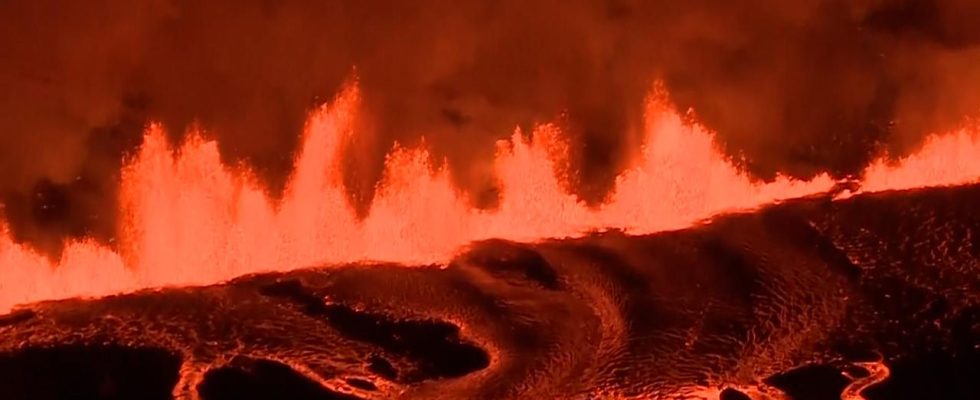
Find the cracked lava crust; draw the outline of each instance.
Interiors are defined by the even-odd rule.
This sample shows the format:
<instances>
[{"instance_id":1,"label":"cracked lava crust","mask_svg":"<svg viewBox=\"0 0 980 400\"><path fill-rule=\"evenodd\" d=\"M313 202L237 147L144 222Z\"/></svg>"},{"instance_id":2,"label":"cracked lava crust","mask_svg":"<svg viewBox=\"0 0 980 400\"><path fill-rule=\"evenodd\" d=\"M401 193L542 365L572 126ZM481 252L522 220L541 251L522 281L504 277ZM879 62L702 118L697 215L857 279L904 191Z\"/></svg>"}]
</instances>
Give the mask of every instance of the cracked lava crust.
<instances>
[{"instance_id":1,"label":"cracked lava crust","mask_svg":"<svg viewBox=\"0 0 980 400\"><path fill-rule=\"evenodd\" d=\"M50 301L23 306L0 319L0 391L6 399L186 399L300 399L713 398L835 398L858 392L868 398L950 398L980 394L980 298L980 186L860 195L842 202L814 196L747 213L720 217L694 228L645 236L629 236L614 232L529 244L493 240L473 244L447 263L411 269L392 265L344 265L249 276L214 286L152 290L91 300Z\"/></svg>"}]
</instances>

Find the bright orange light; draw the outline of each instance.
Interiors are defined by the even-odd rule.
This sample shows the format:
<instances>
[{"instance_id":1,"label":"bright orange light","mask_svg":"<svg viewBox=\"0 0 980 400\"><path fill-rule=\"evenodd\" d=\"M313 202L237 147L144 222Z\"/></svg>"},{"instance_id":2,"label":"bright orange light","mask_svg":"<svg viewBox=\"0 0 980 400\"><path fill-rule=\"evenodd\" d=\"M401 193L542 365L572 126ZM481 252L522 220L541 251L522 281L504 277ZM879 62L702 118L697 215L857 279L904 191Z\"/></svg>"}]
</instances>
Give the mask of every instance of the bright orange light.
<instances>
[{"instance_id":1,"label":"bright orange light","mask_svg":"<svg viewBox=\"0 0 980 400\"><path fill-rule=\"evenodd\" d=\"M639 234L685 227L716 214L829 190L835 183L825 175L804 183L783 178L771 183L756 183L728 163L714 146L711 132L686 123L657 96L648 102L646 142L639 162L619 177L616 191L605 205L591 210L562 190L563 185L555 176L555 164L567 162L565 146L555 126L539 125L528 140L518 133L499 144L494 171L502 184L501 206L493 212L471 208L452 186L445 170L434 170L425 149L396 148L388 156L385 175L368 217L358 222L345 199L339 174L341 144L352 134L360 93L353 85L310 116L283 200L276 204L245 168L221 165L216 143L192 132L174 155L159 124L148 127L141 150L122 172L120 207L123 215L118 237L118 252L90 241L69 243L60 261L54 265L33 251L12 241L6 228L0 229L0 312L20 303L59 298L98 296L162 286L211 284L253 272L291 269L321 263L340 263L373 260L412 264L442 262L470 241L491 238L532 241L544 238L576 236L593 229L616 228ZM974 182L980 175L980 145L971 131L933 138L920 153L895 166L872 164L862 190L871 191Z\"/></svg>"}]
</instances>

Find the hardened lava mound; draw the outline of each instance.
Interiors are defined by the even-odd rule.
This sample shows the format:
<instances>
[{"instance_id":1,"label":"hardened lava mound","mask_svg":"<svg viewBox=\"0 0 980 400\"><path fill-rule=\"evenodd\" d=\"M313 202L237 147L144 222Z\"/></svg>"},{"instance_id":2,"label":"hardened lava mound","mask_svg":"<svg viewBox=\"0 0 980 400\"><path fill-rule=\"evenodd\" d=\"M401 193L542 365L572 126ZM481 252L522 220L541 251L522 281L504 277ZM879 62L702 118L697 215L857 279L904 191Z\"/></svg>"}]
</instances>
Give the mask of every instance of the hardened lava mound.
<instances>
[{"instance_id":1,"label":"hardened lava mound","mask_svg":"<svg viewBox=\"0 0 980 400\"><path fill-rule=\"evenodd\" d=\"M837 202L820 196L776 205L752 213L726 216L687 230L644 236L607 232L582 238L527 244L498 241L475 243L447 264L410 268L394 265L346 265L246 277L216 286L148 291L94 300L67 300L27 305L0 319L0 391L6 399L425 399L782 398L955 399L980 395L980 186L863 195Z\"/></svg>"}]
</instances>

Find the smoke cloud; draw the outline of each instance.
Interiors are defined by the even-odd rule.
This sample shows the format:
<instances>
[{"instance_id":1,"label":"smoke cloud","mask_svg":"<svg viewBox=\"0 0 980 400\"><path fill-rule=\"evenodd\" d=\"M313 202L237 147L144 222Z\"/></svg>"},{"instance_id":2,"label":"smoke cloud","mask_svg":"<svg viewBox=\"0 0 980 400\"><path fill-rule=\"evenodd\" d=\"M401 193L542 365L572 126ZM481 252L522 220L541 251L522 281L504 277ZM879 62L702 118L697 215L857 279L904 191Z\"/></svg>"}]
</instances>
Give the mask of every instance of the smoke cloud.
<instances>
[{"instance_id":1,"label":"smoke cloud","mask_svg":"<svg viewBox=\"0 0 980 400\"><path fill-rule=\"evenodd\" d=\"M927 134L952 128L980 108L980 24L980 5L968 0L687 1L631 0L372 1L168 0L15 1L0 1L0 189L8 218L20 237L54 249L63 236L92 235L107 241L114 229L114 198L120 160L137 146L147 120L162 121L176 140L194 123L219 140L226 161L249 163L276 193L282 189L308 110L330 98L356 69L365 99L361 141L350 151L345 179L353 200L366 212L385 154L394 141L413 143L424 135L436 157L448 159L456 181L480 205L492 204L493 182L487 167L495 140L510 135L514 127L559 120L572 141L575 187L584 200L600 202L639 145L644 99L655 80L662 80L680 111L693 110L700 122L717 131L725 151L763 180L779 172L803 178L825 171L840 177L858 173L869 160L886 152L895 157L914 150Z\"/></svg>"}]
</instances>

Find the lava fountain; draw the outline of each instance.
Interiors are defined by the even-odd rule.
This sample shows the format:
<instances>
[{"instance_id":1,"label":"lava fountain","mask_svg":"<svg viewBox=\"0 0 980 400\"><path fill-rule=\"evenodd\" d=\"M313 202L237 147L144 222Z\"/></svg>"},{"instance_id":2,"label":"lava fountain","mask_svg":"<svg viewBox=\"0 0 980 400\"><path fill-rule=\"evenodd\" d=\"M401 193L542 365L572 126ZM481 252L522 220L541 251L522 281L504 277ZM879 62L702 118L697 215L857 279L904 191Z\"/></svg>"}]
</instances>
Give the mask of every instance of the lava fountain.
<instances>
[{"instance_id":1,"label":"lava fountain","mask_svg":"<svg viewBox=\"0 0 980 400\"><path fill-rule=\"evenodd\" d=\"M501 202L495 210L474 209L451 183L446 169L432 166L427 149L396 147L388 154L384 176L368 217L358 220L347 201L341 181L339 162L344 144L352 135L361 97L355 83L310 115L283 199L275 201L245 167L221 164L217 144L192 131L178 148L167 142L161 124L148 126L139 153L124 166L119 203L123 216L115 244L111 247L88 240L68 242L59 261L53 262L28 247L15 243L6 227L0 229L0 309L39 300L106 295L145 288L216 283L249 273L293 269L319 263L339 264L371 260L423 264L447 260L461 247L475 240L494 238L523 241L576 236L597 229L616 229L642 234L685 227L720 213L751 208L776 201L829 191L836 183L826 175L805 182L779 178L771 182L757 182L732 165L715 146L713 133L696 124L686 123L657 90L647 102L645 144L636 165L619 176L615 191L604 205L589 208L568 192L556 173L567 162L567 150L557 127L541 124L527 137L519 131L498 146L494 172L501 183ZM980 175L980 143L971 129L931 138L920 152L899 163L879 162L868 168L861 190L874 191L975 182Z\"/></svg>"}]
</instances>

